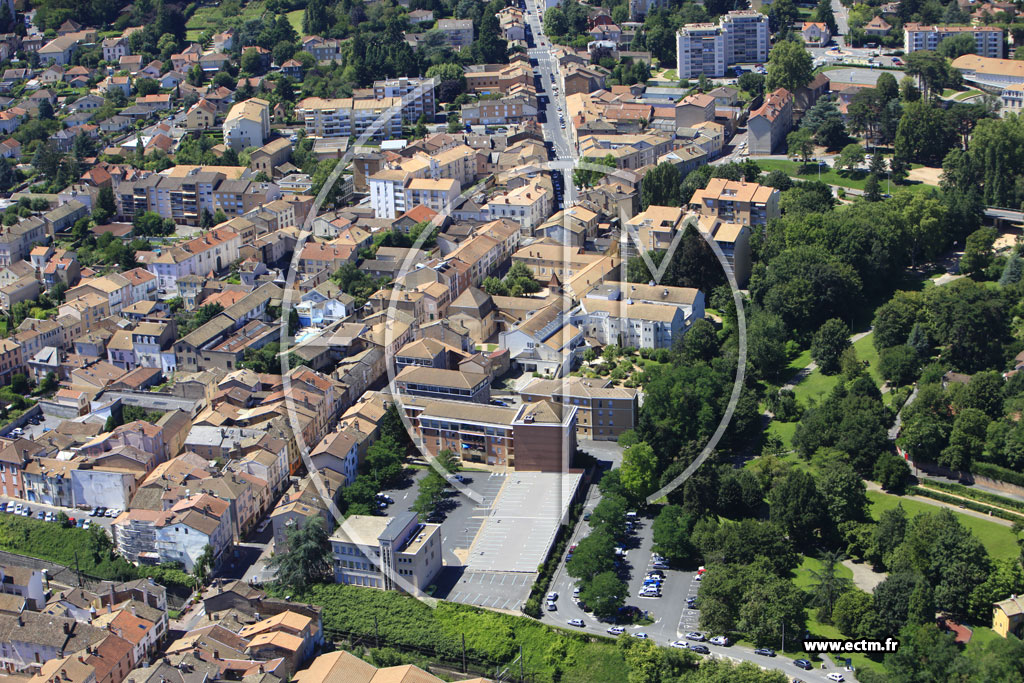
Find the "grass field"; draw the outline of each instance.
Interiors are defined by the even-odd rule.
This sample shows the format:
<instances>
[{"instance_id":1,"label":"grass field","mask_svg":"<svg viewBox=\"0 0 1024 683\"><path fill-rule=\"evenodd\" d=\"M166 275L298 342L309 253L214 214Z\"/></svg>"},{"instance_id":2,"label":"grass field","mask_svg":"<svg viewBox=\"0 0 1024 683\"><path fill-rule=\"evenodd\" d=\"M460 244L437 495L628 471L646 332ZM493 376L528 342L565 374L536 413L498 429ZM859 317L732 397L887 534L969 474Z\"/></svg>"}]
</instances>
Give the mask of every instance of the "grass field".
<instances>
[{"instance_id":1,"label":"grass field","mask_svg":"<svg viewBox=\"0 0 1024 683\"><path fill-rule=\"evenodd\" d=\"M799 400L805 403L809 399L822 400L842 378L841 374L827 376L816 370L794 387L794 393ZM858 359L869 363L868 372L879 386L884 383L877 369L879 358L872 342L872 335L868 334L854 343L853 347L857 354Z\"/></svg>"},{"instance_id":2,"label":"grass field","mask_svg":"<svg viewBox=\"0 0 1024 683\"><path fill-rule=\"evenodd\" d=\"M814 166L810 166L806 169L802 169L800 162L785 160L773 159L757 160L758 164L764 171L781 170L792 177L804 180L819 180L819 172ZM831 185L852 189L863 190L867 176L866 171L857 171L843 176L831 168L822 167L820 174L820 180ZM908 190L914 192L926 192L930 190L929 186L919 183L899 186L893 185L891 190ZM887 188L887 182L884 178L881 183L884 192Z\"/></svg>"},{"instance_id":3,"label":"grass field","mask_svg":"<svg viewBox=\"0 0 1024 683\"><path fill-rule=\"evenodd\" d=\"M186 39L196 41L203 32L209 30L214 31L222 29L225 25L226 19L237 19L243 22L260 18L265 11L265 4L263 0L254 0L245 4L239 13L226 16L222 7L202 7L196 10L186 23Z\"/></svg>"},{"instance_id":4,"label":"grass field","mask_svg":"<svg viewBox=\"0 0 1024 683\"><path fill-rule=\"evenodd\" d=\"M1019 550L1015 538L1009 527L969 515L953 511L961 523L977 536L991 556L996 559L1019 557ZM868 491L871 515L877 520L883 511L894 508L900 504L911 517L924 512L933 512L940 507L912 499L888 494L878 491Z\"/></svg>"},{"instance_id":5,"label":"grass field","mask_svg":"<svg viewBox=\"0 0 1024 683\"><path fill-rule=\"evenodd\" d=\"M299 9L287 13L287 18L294 29L300 36L303 34L302 25L304 13L305 10Z\"/></svg>"}]
</instances>

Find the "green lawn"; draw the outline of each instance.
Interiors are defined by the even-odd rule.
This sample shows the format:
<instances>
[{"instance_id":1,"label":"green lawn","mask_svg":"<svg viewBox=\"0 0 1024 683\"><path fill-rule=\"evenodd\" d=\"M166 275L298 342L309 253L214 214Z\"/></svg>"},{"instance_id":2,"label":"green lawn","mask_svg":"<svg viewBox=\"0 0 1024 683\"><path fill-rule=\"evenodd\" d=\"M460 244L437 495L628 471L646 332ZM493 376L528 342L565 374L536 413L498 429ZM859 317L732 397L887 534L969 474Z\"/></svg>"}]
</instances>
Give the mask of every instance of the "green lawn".
<instances>
[{"instance_id":1,"label":"green lawn","mask_svg":"<svg viewBox=\"0 0 1024 683\"><path fill-rule=\"evenodd\" d=\"M186 23L186 37L190 40L197 40L200 34L206 30L217 31L226 26L226 20L230 17L225 17L221 8L217 6L198 8ZM244 5L239 13L229 18L238 18L243 22L262 18L265 11L265 2L261 0L253 0Z\"/></svg>"},{"instance_id":2,"label":"green lawn","mask_svg":"<svg viewBox=\"0 0 1024 683\"><path fill-rule=\"evenodd\" d=\"M991 556L996 559L1018 557L1019 551L1015 538L1009 527L969 515L953 511L961 523L977 536ZM939 507L927 503L878 491L868 491L867 495L870 501L870 510L873 517L878 519L883 511L894 508L900 503L910 516L924 512L933 512Z\"/></svg>"},{"instance_id":3,"label":"green lawn","mask_svg":"<svg viewBox=\"0 0 1024 683\"><path fill-rule=\"evenodd\" d=\"M859 171L849 174L840 174L830 167L822 167L820 174L813 164L806 169L802 169L800 163L796 161L772 159L757 160L758 164L764 171L781 170L792 177L804 180L819 180L831 185L863 191L867 176L866 171ZM930 186L919 183L900 186L896 186L892 189L903 189L915 192L926 192L930 190ZM883 179L882 185L883 189L887 186Z\"/></svg>"},{"instance_id":4,"label":"green lawn","mask_svg":"<svg viewBox=\"0 0 1024 683\"><path fill-rule=\"evenodd\" d=\"M777 420L773 420L768 424L767 433L778 436L788 449L792 449L792 441L798 422L791 422L785 423Z\"/></svg>"},{"instance_id":5,"label":"green lawn","mask_svg":"<svg viewBox=\"0 0 1024 683\"><path fill-rule=\"evenodd\" d=\"M815 582L811 572L820 572L822 565L821 561L817 558L804 555L801 563L796 569L791 572L791 577L796 586L804 590L810 590L811 585ZM844 565L837 565L837 575L841 578L852 579L853 575L852 571Z\"/></svg>"},{"instance_id":6,"label":"green lawn","mask_svg":"<svg viewBox=\"0 0 1024 683\"><path fill-rule=\"evenodd\" d=\"M805 402L809 399L822 400L842 378L840 374L828 376L824 375L816 369L794 388L794 393L799 400ZM877 369L879 358L872 342L872 335L868 334L854 343L853 347L857 354L858 359L869 363L868 370L877 385L881 385L883 381L879 374Z\"/></svg>"},{"instance_id":7,"label":"green lawn","mask_svg":"<svg viewBox=\"0 0 1024 683\"><path fill-rule=\"evenodd\" d=\"M303 31L302 27L304 12L306 10L300 9L286 13L287 18L294 29L300 36L303 35Z\"/></svg>"}]
</instances>

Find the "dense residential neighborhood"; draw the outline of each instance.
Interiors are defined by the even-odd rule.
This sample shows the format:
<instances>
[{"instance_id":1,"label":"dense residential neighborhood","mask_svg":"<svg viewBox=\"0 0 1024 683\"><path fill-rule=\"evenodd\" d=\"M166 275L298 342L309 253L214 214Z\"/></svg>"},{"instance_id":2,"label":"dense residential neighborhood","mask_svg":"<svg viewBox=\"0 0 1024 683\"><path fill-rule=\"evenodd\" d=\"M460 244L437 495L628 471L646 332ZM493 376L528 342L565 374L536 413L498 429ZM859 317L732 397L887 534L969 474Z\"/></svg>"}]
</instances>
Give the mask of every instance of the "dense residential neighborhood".
<instances>
[{"instance_id":1,"label":"dense residential neighborhood","mask_svg":"<svg viewBox=\"0 0 1024 683\"><path fill-rule=\"evenodd\" d=\"M1024 681L1024 335L1020 304L1024 297L1024 22L1017 2L693 2L689 0L204 0L0 1L0 676L25 683L285 683L484 681L679 683Z\"/></svg>"}]
</instances>

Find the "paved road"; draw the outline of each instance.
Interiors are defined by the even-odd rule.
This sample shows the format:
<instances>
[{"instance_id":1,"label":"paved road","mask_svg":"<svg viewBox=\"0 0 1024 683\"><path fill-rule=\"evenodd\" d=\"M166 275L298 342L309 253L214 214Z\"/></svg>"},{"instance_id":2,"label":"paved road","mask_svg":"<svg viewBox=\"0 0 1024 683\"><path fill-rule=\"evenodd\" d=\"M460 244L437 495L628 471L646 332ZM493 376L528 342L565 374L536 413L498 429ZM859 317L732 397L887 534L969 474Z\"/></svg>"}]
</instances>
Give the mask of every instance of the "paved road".
<instances>
[{"instance_id":1,"label":"paved road","mask_svg":"<svg viewBox=\"0 0 1024 683\"><path fill-rule=\"evenodd\" d=\"M849 33L848 16L848 9L842 4L840 0L831 0L832 7L838 30L840 35L834 38L837 44L842 45L844 41L844 37Z\"/></svg>"}]
</instances>

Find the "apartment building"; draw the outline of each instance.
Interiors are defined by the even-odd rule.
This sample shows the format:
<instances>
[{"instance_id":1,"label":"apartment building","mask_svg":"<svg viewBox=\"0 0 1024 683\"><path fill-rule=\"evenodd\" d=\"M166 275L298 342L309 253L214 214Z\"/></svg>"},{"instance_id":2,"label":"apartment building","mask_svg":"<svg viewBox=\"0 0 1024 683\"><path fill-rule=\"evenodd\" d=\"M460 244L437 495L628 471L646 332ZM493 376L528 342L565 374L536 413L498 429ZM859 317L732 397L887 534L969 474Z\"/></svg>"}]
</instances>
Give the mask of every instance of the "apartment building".
<instances>
[{"instance_id":1,"label":"apartment building","mask_svg":"<svg viewBox=\"0 0 1024 683\"><path fill-rule=\"evenodd\" d=\"M765 226L771 219L780 217L779 201L780 193L778 189L756 183L750 183L743 181L733 181L722 178L712 178L705 189L695 191L690 201L690 210L697 212L703 217L713 217L725 222L736 223L746 226Z\"/></svg>"},{"instance_id":2,"label":"apartment building","mask_svg":"<svg viewBox=\"0 0 1024 683\"><path fill-rule=\"evenodd\" d=\"M660 251L667 250L679 231L683 229L686 216L685 210L681 208L651 205L646 210L635 215L626 224L626 229L621 237L623 254L629 257L652 251Z\"/></svg>"},{"instance_id":3,"label":"apartment building","mask_svg":"<svg viewBox=\"0 0 1024 683\"><path fill-rule=\"evenodd\" d=\"M672 150L675 141L665 135L650 133L632 135L598 134L583 135L579 138L578 147L581 157L603 158L610 154L615 159L616 167L621 170L637 169L656 164L658 158Z\"/></svg>"},{"instance_id":4,"label":"apartment building","mask_svg":"<svg viewBox=\"0 0 1024 683\"><path fill-rule=\"evenodd\" d=\"M726 63L725 50L725 39L719 26L711 23L695 23L685 25L678 30L676 35L677 57L676 65L678 74L681 79L695 78L701 75L712 77L722 77L725 72Z\"/></svg>"},{"instance_id":5,"label":"apartment building","mask_svg":"<svg viewBox=\"0 0 1024 683\"><path fill-rule=\"evenodd\" d=\"M124 220L130 221L138 214L151 211L178 224L199 225L204 210L212 214L221 209L229 218L240 216L264 204L281 198L282 192L276 184L229 177L223 172L208 170L200 165L190 168L178 167L160 174L154 174L140 180L121 182L114 191L119 213Z\"/></svg>"},{"instance_id":6,"label":"apartment building","mask_svg":"<svg viewBox=\"0 0 1024 683\"><path fill-rule=\"evenodd\" d=\"M327 99L312 97L301 100L296 106L295 115L303 120L307 135L321 137L360 137L368 132L373 140L401 136L403 118L401 98L394 97L377 99L373 98L343 98ZM385 113L389 114L378 127L371 129Z\"/></svg>"},{"instance_id":7,"label":"apartment building","mask_svg":"<svg viewBox=\"0 0 1024 683\"><path fill-rule=\"evenodd\" d=\"M509 64L488 64L469 67L465 74L467 92L473 94L509 93L514 86L524 87L533 84L533 74L528 62L514 61Z\"/></svg>"},{"instance_id":8,"label":"apartment building","mask_svg":"<svg viewBox=\"0 0 1024 683\"><path fill-rule=\"evenodd\" d=\"M526 234L532 233L533 229L542 224L552 214L554 203L553 192L539 182L521 186L499 195L492 197L485 206L487 216L492 220L506 218L517 222Z\"/></svg>"},{"instance_id":9,"label":"apartment building","mask_svg":"<svg viewBox=\"0 0 1024 683\"><path fill-rule=\"evenodd\" d=\"M746 286L749 280L751 269L751 252L750 239L752 230L750 226L741 223L724 221L712 216L701 216L698 221L698 229L703 233L710 236L721 250L728 266L734 274L738 286L742 288Z\"/></svg>"},{"instance_id":10,"label":"apartment building","mask_svg":"<svg viewBox=\"0 0 1024 683\"><path fill-rule=\"evenodd\" d=\"M701 75L720 77L724 75L726 67L739 63L761 63L767 61L770 40L768 16L754 10L731 11L721 17L718 24L707 23L687 24L679 29L676 36L677 52L677 70L680 78L695 78Z\"/></svg>"},{"instance_id":11,"label":"apartment building","mask_svg":"<svg viewBox=\"0 0 1024 683\"><path fill-rule=\"evenodd\" d=\"M1024 61L1013 59L1000 59L981 57L974 54L965 54L953 60L952 66L959 71L965 81L991 89L1001 89L1020 90L1024 82Z\"/></svg>"},{"instance_id":12,"label":"apartment building","mask_svg":"<svg viewBox=\"0 0 1024 683\"><path fill-rule=\"evenodd\" d=\"M783 88L779 88L766 96L764 102L761 107L751 113L748 119L748 129L749 151L751 155L770 155L784 143L786 136L792 127L794 98L790 92Z\"/></svg>"},{"instance_id":13,"label":"apartment building","mask_svg":"<svg viewBox=\"0 0 1024 683\"><path fill-rule=\"evenodd\" d=\"M472 44L474 36L473 21L468 19L440 19L436 25L436 30L440 31L445 37L447 44L453 49L457 51Z\"/></svg>"},{"instance_id":14,"label":"apartment building","mask_svg":"<svg viewBox=\"0 0 1024 683\"><path fill-rule=\"evenodd\" d=\"M371 205L377 218L395 218L420 205L426 206L438 213L449 214L461 192L461 183L453 178L442 178L436 179L416 176L404 170L385 169L371 176L368 183L370 192Z\"/></svg>"},{"instance_id":15,"label":"apartment building","mask_svg":"<svg viewBox=\"0 0 1024 683\"><path fill-rule=\"evenodd\" d=\"M435 91L439 81L437 77L429 78L400 77L399 78L375 81L373 85L374 96L375 100L392 99L402 99L401 112L402 118L410 123L416 122L420 116L425 116L428 123L433 121L436 108Z\"/></svg>"},{"instance_id":16,"label":"apartment building","mask_svg":"<svg viewBox=\"0 0 1024 683\"><path fill-rule=\"evenodd\" d=\"M478 403L487 403L490 399L490 382L488 376L484 374L418 366L410 366L402 369L395 379L396 388L401 394L418 397Z\"/></svg>"},{"instance_id":17,"label":"apartment building","mask_svg":"<svg viewBox=\"0 0 1024 683\"><path fill-rule=\"evenodd\" d=\"M519 392L523 402L549 401L577 407L576 436L581 439L604 440L617 440L619 434L634 428L638 409L637 391L632 388L611 386L611 381L604 379L593 379L572 376L558 380L535 378Z\"/></svg>"},{"instance_id":18,"label":"apartment building","mask_svg":"<svg viewBox=\"0 0 1024 683\"><path fill-rule=\"evenodd\" d=\"M223 134L225 143L234 150L239 151L248 147L262 147L270 133L270 105L268 101L257 98L252 98L233 105L225 118L223 125Z\"/></svg>"},{"instance_id":19,"label":"apartment building","mask_svg":"<svg viewBox=\"0 0 1024 683\"><path fill-rule=\"evenodd\" d=\"M408 511L393 517L382 517L367 515L350 515L332 535L331 541L335 578L337 583L411 592L417 594L424 592L442 568L442 542L439 524L421 524L415 512Z\"/></svg>"},{"instance_id":20,"label":"apartment building","mask_svg":"<svg viewBox=\"0 0 1024 683\"><path fill-rule=\"evenodd\" d=\"M944 39L964 33L971 33L975 40L975 54L982 57L995 58L1002 58L1004 54L1004 29L994 26L950 26L928 25L916 23L907 23L904 27L904 51L908 53L923 50L936 50L938 46Z\"/></svg>"},{"instance_id":21,"label":"apartment building","mask_svg":"<svg viewBox=\"0 0 1024 683\"><path fill-rule=\"evenodd\" d=\"M462 105L461 116L462 122L467 125L508 125L521 122L526 119L534 119L538 112L537 97L531 93L521 93L495 100L482 100Z\"/></svg>"}]
</instances>

